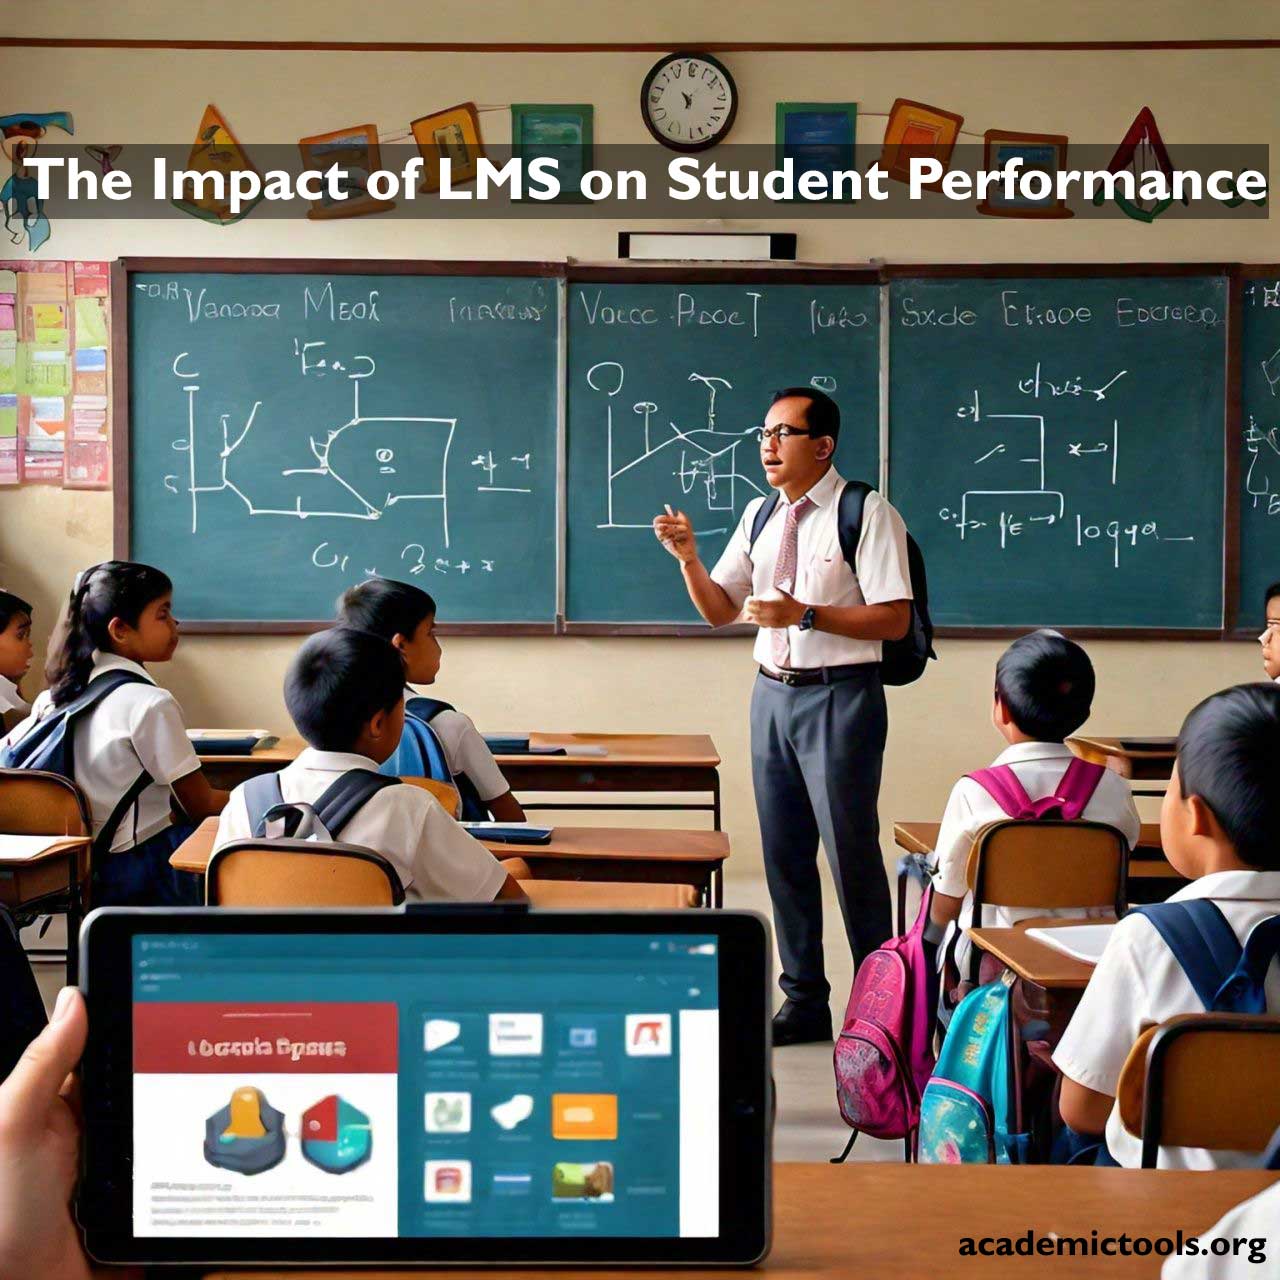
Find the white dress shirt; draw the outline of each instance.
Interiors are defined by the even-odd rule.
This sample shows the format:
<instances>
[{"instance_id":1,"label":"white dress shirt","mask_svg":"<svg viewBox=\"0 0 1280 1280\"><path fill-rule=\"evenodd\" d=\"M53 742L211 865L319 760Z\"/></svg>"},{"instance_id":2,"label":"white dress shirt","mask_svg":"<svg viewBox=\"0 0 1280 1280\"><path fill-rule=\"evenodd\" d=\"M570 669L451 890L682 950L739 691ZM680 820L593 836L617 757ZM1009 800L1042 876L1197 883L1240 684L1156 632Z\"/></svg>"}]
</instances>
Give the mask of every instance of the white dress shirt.
<instances>
[{"instance_id":1,"label":"white dress shirt","mask_svg":"<svg viewBox=\"0 0 1280 1280\"><path fill-rule=\"evenodd\" d=\"M1204 1012L1204 1007L1176 958L1147 918L1132 913L1117 923L1077 1008L1052 1058L1061 1071L1079 1084L1114 1098L1125 1059L1143 1029L1178 1015ZM1222 871L1199 878L1173 894L1169 901L1214 900L1243 945L1251 929L1261 921L1280 912L1280 871ZM1203 1170L1252 1167L1257 1159L1256 1154L1195 1148L1161 1147L1157 1167ZM1141 1167L1141 1140L1129 1134L1121 1124L1118 1105L1113 1108L1105 1129L1109 1153L1126 1168ZM1264 983L1268 1013L1280 1013L1280 964L1272 964Z\"/></svg>"},{"instance_id":2,"label":"white dress shirt","mask_svg":"<svg viewBox=\"0 0 1280 1280\"><path fill-rule=\"evenodd\" d=\"M1193 1255L1186 1253L1170 1257L1163 1266L1160 1280L1261 1280L1268 1273L1256 1254L1262 1254L1264 1262L1274 1263L1280 1256L1280 1181L1230 1210L1212 1227L1200 1236L1205 1253ZM1213 1240L1248 1241L1249 1247L1222 1255L1208 1255Z\"/></svg>"},{"instance_id":3,"label":"white dress shirt","mask_svg":"<svg viewBox=\"0 0 1280 1280\"><path fill-rule=\"evenodd\" d=\"M111 670L128 670L146 681L118 687L77 722L74 752L75 780L88 800L94 836L98 834L120 800L145 768L153 780L130 812L124 815L112 843L112 852L123 852L172 825L170 806L171 784L202 767L188 737L179 704L171 693L157 686L143 665L113 654L97 654L89 680ZM15 742L53 709L48 689L38 694L29 717L16 726L5 740L5 746Z\"/></svg>"},{"instance_id":4,"label":"white dress shirt","mask_svg":"<svg viewBox=\"0 0 1280 1280\"><path fill-rule=\"evenodd\" d=\"M971 944L965 931L972 921L972 896L967 887L967 864L973 841L983 827L1008 817L994 799L979 783L965 776L954 785L937 838L935 889L943 894L964 899L958 918L950 927L946 945L950 944L951 933L957 932L955 960L962 977L966 977ZM1032 801L1053 794L1074 754L1062 743L1029 742L1009 745L992 764L1010 766ZM1085 820L1108 824L1120 830L1132 849L1140 835L1140 821L1128 782L1114 771L1105 771L1081 816ZM1022 920L1040 916L1079 918L1106 914L1101 908L1049 909L983 906L984 927L1009 927Z\"/></svg>"},{"instance_id":5,"label":"white dress shirt","mask_svg":"<svg viewBox=\"0 0 1280 1280\"><path fill-rule=\"evenodd\" d=\"M806 495L815 506L800 518L797 527L797 569L793 597L806 605L847 607L911 599L905 525L896 510L875 491L866 495L854 574L843 556L838 535L838 505L846 482L832 466ZM753 549L749 534L764 497L751 501L710 576L740 610L748 596L762 596L773 590L773 577L789 502L782 492ZM789 627L791 668L796 669L879 662L882 643ZM753 651L757 663L776 670L772 654L771 629L761 627Z\"/></svg>"},{"instance_id":6,"label":"white dress shirt","mask_svg":"<svg viewBox=\"0 0 1280 1280\"><path fill-rule=\"evenodd\" d=\"M482 736L468 716L455 709L439 711L429 722L439 741L451 774L455 777L466 776L474 786L481 801L487 802L507 793L510 787ZM421 696L411 687L406 687L406 700Z\"/></svg>"},{"instance_id":7,"label":"white dress shirt","mask_svg":"<svg viewBox=\"0 0 1280 1280\"><path fill-rule=\"evenodd\" d=\"M506 871L486 848L468 834L425 789L406 784L388 786L371 796L335 838L379 853L393 863L410 900L493 901L506 879ZM326 752L307 747L279 775L282 798L288 803L313 803L343 774L352 769L379 770L375 761L354 753ZM221 816L214 848L253 836L242 784L234 790Z\"/></svg>"},{"instance_id":8,"label":"white dress shirt","mask_svg":"<svg viewBox=\"0 0 1280 1280\"><path fill-rule=\"evenodd\" d=\"M18 691L16 683L5 676L0 676L0 715L12 711L27 714L31 708Z\"/></svg>"}]
</instances>

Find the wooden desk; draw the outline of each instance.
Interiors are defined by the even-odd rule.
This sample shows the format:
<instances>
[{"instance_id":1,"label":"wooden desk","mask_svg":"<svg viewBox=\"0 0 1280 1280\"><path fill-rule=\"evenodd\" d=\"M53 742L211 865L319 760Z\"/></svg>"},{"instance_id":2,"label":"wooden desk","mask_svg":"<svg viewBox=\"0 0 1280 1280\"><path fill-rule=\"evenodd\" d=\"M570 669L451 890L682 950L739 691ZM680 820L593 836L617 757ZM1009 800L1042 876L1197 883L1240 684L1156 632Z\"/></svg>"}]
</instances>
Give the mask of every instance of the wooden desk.
<instances>
[{"instance_id":1,"label":"wooden desk","mask_svg":"<svg viewBox=\"0 0 1280 1280\"><path fill-rule=\"evenodd\" d=\"M1013 1257L958 1256L963 1238L1024 1238L1029 1228L1042 1237L1091 1240L1095 1228L1099 1236L1188 1237L1205 1232L1230 1208L1267 1188L1277 1176L1263 1171L1199 1172L1032 1166L921 1166L890 1163L852 1163L840 1166L817 1164L778 1164L774 1170L774 1245L760 1271L774 1280L811 1280L815 1277L885 1276L912 1280L941 1275L968 1280L1026 1280L1029 1274L1054 1280L1159 1280L1160 1257L1057 1256ZM418 1280L444 1271L290 1271L267 1269L250 1273L220 1272L206 1280L373 1280ZM691 1278L744 1273L702 1268L679 1272L637 1267L623 1271L577 1270L581 1277L617 1276L621 1280L669 1280L674 1273ZM496 1280L546 1280L552 1270L509 1268L485 1272ZM913 1222L910 1206L927 1206L916 1218Z\"/></svg>"},{"instance_id":2,"label":"wooden desk","mask_svg":"<svg viewBox=\"0 0 1280 1280\"><path fill-rule=\"evenodd\" d=\"M518 858L528 863L537 878L522 883L537 906L569 908L590 906L622 909L687 907L705 901L710 891L710 877L728 855L728 841L723 832L677 831L557 827L551 844L539 846L484 842L497 858ZM169 859L174 869L203 874L210 858L218 826L217 818L206 818Z\"/></svg>"},{"instance_id":3,"label":"wooden desk","mask_svg":"<svg viewBox=\"0 0 1280 1280\"><path fill-rule=\"evenodd\" d=\"M1092 975L1094 966L1067 955L1034 938L1028 937L1025 927L985 927L966 930L974 945L994 956L1021 978L1049 991L1082 991ZM1063 927L1080 922L1058 921ZM1039 921L1039 927L1051 927L1048 921Z\"/></svg>"},{"instance_id":4,"label":"wooden desk","mask_svg":"<svg viewBox=\"0 0 1280 1280\"><path fill-rule=\"evenodd\" d=\"M720 758L709 735L677 734L576 734L535 733L530 736L531 746L564 746L565 755L512 754L495 757L516 795L537 792L643 793L666 792L706 795L703 801L640 803L600 799L575 803L541 802L523 803L526 810L648 810L711 811L714 831L721 830ZM230 789L255 774L276 770L293 761L305 745L299 736L283 736L276 746L244 756L208 755L200 757L207 777L213 787ZM575 753L575 746L605 747L606 756Z\"/></svg>"},{"instance_id":5,"label":"wooden desk","mask_svg":"<svg viewBox=\"0 0 1280 1280\"><path fill-rule=\"evenodd\" d=\"M1138 843L1130 856L1128 871L1129 880L1160 881L1165 880L1178 884L1186 883L1184 879L1163 856L1158 823L1142 823ZM933 852L941 824L930 822L900 822L894 824L894 837L896 845L909 853L926 855Z\"/></svg>"},{"instance_id":6,"label":"wooden desk","mask_svg":"<svg viewBox=\"0 0 1280 1280\"><path fill-rule=\"evenodd\" d=\"M542 802L522 803L525 810L638 810L651 809L712 812L714 831L721 828L721 803L718 767L721 760L709 735L669 734L580 734L532 733L530 746L563 746L566 755L515 754L495 756L498 764L518 797L530 792L581 791L596 793L649 792L701 793L710 797L709 802L622 803L606 799L575 803ZM606 756L574 754L576 746L605 747Z\"/></svg>"},{"instance_id":7,"label":"wooden desk","mask_svg":"<svg viewBox=\"0 0 1280 1280\"><path fill-rule=\"evenodd\" d=\"M1175 739L1169 738L1159 745L1152 743L1143 747L1126 747L1123 742L1136 740L1117 737L1102 737L1090 735L1067 738L1067 745L1081 758L1103 765L1131 781L1153 781L1168 783L1176 757ZM1166 787L1156 788L1133 788L1133 794L1140 796L1163 796Z\"/></svg>"},{"instance_id":8,"label":"wooden desk","mask_svg":"<svg viewBox=\"0 0 1280 1280\"><path fill-rule=\"evenodd\" d=\"M45 899L57 900L66 895L66 933L65 968L67 985L73 985L78 979L78 934L83 912L82 888L89 875L88 859L92 841L89 836L69 836L54 843L37 857L18 860L0 859L0 903L14 911L35 908ZM61 950L32 949L26 953L30 956L59 955Z\"/></svg>"}]
</instances>

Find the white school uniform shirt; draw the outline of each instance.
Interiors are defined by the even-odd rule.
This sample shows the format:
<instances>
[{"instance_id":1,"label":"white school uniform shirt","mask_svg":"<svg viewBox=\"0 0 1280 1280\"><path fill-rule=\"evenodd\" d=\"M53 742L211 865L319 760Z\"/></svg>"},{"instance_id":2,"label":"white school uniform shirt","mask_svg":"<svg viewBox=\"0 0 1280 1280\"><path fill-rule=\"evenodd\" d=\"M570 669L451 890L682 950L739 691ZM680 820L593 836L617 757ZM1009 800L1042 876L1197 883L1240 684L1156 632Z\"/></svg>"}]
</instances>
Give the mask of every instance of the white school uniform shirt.
<instances>
[{"instance_id":1,"label":"white school uniform shirt","mask_svg":"<svg viewBox=\"0 0 1280 1280\"><path fill-rule=\"evenodd\" d=\"M973 841L983 827L1008 817L981 784L966 777L955 783L945 811L937 840L935 886L936 892L965 899L950 932L959 931L954 958L962 976L966 976L971 944L965 931L972 921L972 896L967 887L966 870ZM1062 743L1029 742L1009 745L992 764L1010 766L1032 801L1053 794L1074 754ZM1128 782L1116 773L1107 769L1081 815L1083 819L1108 824L1120 830L1131 849L1138 840L1141 825ZM1048 909L983 906L983 927L1009 927L1022 920L1040 916L1080 918L1107 914L1103 908Z\"/></svg>"},{"instance_id":2,"label":"white school uniform shirt","mask_svg":"<svg viewBox=\"0 0 1280 1280\"><path fill-rule=\"evenodd\" d=\"M843 555L838 537L838 505L846 482L832 467L806 495L816 505L802 516L797 527L797 568L793 597L807 605L848 607L911 600L905 525L897 511L875 491L866 495L853 573ZM789 503L779 490L778 501L752 549L749 536L763 497L750 502L710 576L740 610L748 596L762 596L773 589L773 578ZM812 629L802 632L795 626L789 628L791 668L798 669L880 662L881 642L854 639ZM753 656L758 663L775 671L770 628L759 629Z\"/></svg>"},{"instance_id":3,"label":"white school uniform shirt","mask_svg":"<svg viewBox=\"0 0 1280 1280\"><path fill-rule=\"evenodd\" d=\"M4 676L0 676L0 715L9 712L29 713L31 709L30 704L24 700L18 690L15 682Z\"/></svg>"},{"instance_id":4,"label":"white school uniform shirt","mask_svg":"<svg viewBox=\"0 0 1280 1280\"><path fill-rule=\"evenodd\" d=\"M1052 1059L1062 1072L1077 1083L1115 1097L1124 1060L1143 1029L1180 1014L1205 1012L1185 972L1152 924L1142 915L1130 914L1117 924ZM1223 871L1199 878L1175 893L1169 901L1214 900L1242 943L1257 923L1280 912L1280 871ZM1162 1146L1157 1167L1204 1170L1253 1167L1257 1154ZM1105 1129L1108 1150L1120 1165L1131 1168L1141 1167L1141 1141L1122 1128L1118 1105L1113 1108ZM1267 1011L1280 1014L1280 962L1271 966L1265 981Z\"/></svg>"},{"instance_id":5,"label":"white school uniform shirt","mask_svg":"<svg viewBox=\"0 0 1280 1280\"><path fill-rule=\"evenodd\" d=\"M434 797L423 789L406 784L389 786L374 794L334 838L375 851L393 863L409 900L443 899L466 902L492 902L508 874L491 853L453 820ZM379 765L363 755L305 748L279 775L282 798L288 803L313 803L343 774L354 768L377 772ZM242 783L233 792L220 817L215 850L232 841L253 837Z\"/></svg>"},{"instance_id":6,"label":"white school uniform shirt","mask_svg":"<svg viewBox=\"0 0 1280 1280\"><path fill-rule=\"evenodd\" d=\"M94 836L98 834L119 801L145 768L153 780L119 824L110 851L125 852L171 825L171 784L202 767L189 739L178 702L170 692L157 686L143 665L119 656L95 652L91 680L110 670L126 670L142 677L144 682L121 685L77 722L74 752L75 780L88 800ZM10 732L4 745L14 743L53 709L49 690L39 693L29 716Z\"/></svg>"},{"instance_id":7,"label":"white school uniform shirt","mask_svg":"<svg viewBox=\"0 0 1280 1280\"><path fill-rule=\"evenodd\" d=\"M1258 1249L1267 1260L1274 1261L1280 1254L1280 1181L1230 1210L1212 1227L1201 1235L1206 1251L1214 1239L1249 1241L1250 1247L1223 1256L1182 1254L1170 1257L1162 1267L1161 1280L1257 1280L1266 1274L1262 1265L1250 1256L1256 1243L1261 1242Z\"/></svg>"},{"instance_id":8,"label":"white school uniform shirt","mask_svg":"<svg viewBox=\"0 0 1280 1280\"><path fill-rule=\"evenodd\" d=\"M455 776L463 775L470 779L482 801L487 802L508 792L510 786L498 766L484 739L468 716L456 710L441 710L429 723L438 738L451 774ZM412 687L406 687L405 700L420 696Z\"/></svg>"}]
</instances>

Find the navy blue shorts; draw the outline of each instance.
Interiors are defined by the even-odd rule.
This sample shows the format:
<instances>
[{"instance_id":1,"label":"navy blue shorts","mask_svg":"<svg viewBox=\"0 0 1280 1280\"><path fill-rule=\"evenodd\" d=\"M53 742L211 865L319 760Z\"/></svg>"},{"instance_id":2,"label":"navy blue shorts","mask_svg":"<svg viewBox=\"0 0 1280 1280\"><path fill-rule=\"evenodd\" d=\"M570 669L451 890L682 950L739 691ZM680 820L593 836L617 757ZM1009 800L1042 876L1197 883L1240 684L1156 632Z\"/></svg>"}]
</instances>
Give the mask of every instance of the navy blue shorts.
<instances>
[{"instance_id":1,"label":"navy blue shorts","mask_svg":"<svg viewBox=\"0 0 1280 1280\"><path fill-rule=\"evenodd\" d=\"M195 829L193 824L174 824L126 851L110 853L97 858L93 870L91 906L141 906L174 907L203 905L203 879L198 875L176 870L168 864L170 856Z\"/></svg>"}]
</instances>

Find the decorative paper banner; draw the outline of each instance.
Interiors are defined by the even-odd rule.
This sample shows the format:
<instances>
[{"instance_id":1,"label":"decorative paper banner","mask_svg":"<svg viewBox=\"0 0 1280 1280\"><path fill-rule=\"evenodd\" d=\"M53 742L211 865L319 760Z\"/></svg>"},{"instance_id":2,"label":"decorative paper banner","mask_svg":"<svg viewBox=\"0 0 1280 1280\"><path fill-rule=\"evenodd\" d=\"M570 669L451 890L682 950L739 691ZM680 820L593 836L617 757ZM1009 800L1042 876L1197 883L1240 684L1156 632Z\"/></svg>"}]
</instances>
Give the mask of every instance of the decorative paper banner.
<instances>
[{"instance_id":1,"label":"decorative paper banner","mask_svg":"<svg viewBox=\"0 0 1280 1280\"><path fill-rule=\"evenodd\" d=\"M221 172L226 175L241 170L257 172L216 107L211 104L206 107L185 167L198 173ZM184 198L171 201L175 207L198 218L220 225L230 225L246 216L256 204L256 199L233 215L229 202L199 195L193 182L183 193Z\"/></svg>"},{"instance_id":2,"label":"decorative paper banner","mask_svg":"<svg viewBox=\"0 0 1280 1280\"><path fill-rule=\"evenodd\" d=\"M366 186L369 174L381 168L380 151L376 125L366 124L300 139L298 144L304 167L324 172L334 165L347 172L347 179L342 189L345 197L339 200L326 195L320 200L313 202L308 217L312 219L325 219L358 216L383 212L395 208L394 201L380 200L369 194Z\"/></svg>"}]
</instances>

